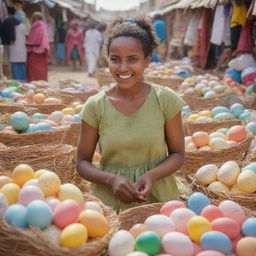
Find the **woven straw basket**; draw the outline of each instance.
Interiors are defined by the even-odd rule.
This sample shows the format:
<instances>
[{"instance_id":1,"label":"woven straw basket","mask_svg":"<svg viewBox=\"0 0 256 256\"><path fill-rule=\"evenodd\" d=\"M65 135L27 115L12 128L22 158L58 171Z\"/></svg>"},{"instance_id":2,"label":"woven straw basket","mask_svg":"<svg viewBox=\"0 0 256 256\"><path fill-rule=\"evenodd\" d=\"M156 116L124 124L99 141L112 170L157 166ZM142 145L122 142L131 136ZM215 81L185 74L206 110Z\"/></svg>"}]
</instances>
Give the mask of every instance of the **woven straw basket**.
<instances>
[{"instance_id":1,"label":"woven straw basket","mask_svg":"<svg viewBox=\"0 0 256 256\"><path fill-rule=\"evenodd\" d=\"M217 129L225 127L225 128L229 128L235 125L241 125L242 123L242 121L237 119L227 119L225 120L214 120L210 122L204 123L199 123L187 120L184 121L185 128L187 135L191 136L194 133L198 131L212 132L217 130Z\"/></svg>"},{"instance_id":2,"label":"woven straw basket","mask_svg":"<svg viewBox=\"0 0 256 256\"><path fill-rule=\"evenodd\" d=\"M109 84L114 82L114 80L111 75L111 74L102 70L100 70L96 72L96 76L98 83L100 87L107 85L109 85Z\"/></svg>"},{"instance_id":3,"label":"woven straw basket","mask_svg":"<svg viewBox=\"0 0 256 256\"><path fill-rule=\"evenodd\" d=\"M80 133L81 123L73 123L69 126L71 127L67 130L64 140L64 143L67 144L72 145L76 147L78 142L78 137L79 139Z\"/></svg>"},{"instance_id":4,"label":"woven straw basket","mask_svg":"<svg viewBox=\"0 0 256 256\"><path fill-rule=\"evenodd\" d=\"M21 104L18 104L14 105L0 105L0 113L3 114L7 114L5 113L12 114L16 112L20 111L24 112L28 114L32 114L36 112L37 110L36 108L32 107L28 107Z\"/></svg>"},{"instance_id":5,"label":"woven straw basket","mask_svg":"<svg viewBox=\"0 0 256 256\"><path fill-rule=\"evenodd\" d=\"M31 166L36 171L40 169L47 169L56 173L60 178L62 183L70 183L74 175L75 168L76 150L73 146L61 144L62 145L52 144L48 145L44 144L39 144L37 145L32 145L20 147L9 147L5 149L0 150L0 171L5 174L9 176L12 172L15 167L20 164L27 164Z\"/></svg>"},{"instance_id":6,"label":"woven straw basket","mask_svg":"<svg viewBox=\"0 0 256 256\"><path fill-rule=\"evenodd\" d=\"M41 131L33 133L19 134L12 134L1 132L0 133L0 142L8 146L21 146L37 144L43 144L47 143L58 144L62 144L64 140L65 136L66 133L69 128L69 126L60 126L53 130L49 131Z\"/></svg>"},{"instance_id":7,"label":"woven straw basket","mask_svg":"<svg viewBox=\"0 0 256 256\"><path fill-rule=\"evenodd\" d=\"M232 200L249 209L252 210L256 211L256 193L238 193L240 194L235 193L221 192L211 190L206 187L195 180L194 175L189 175L188 178L189 179L191 183L191 187L193 191L198 191L203 193L207 195L210 199L214 199L218 202L220 202L224 200Z\"/></svg>"},{"instance_id":8,"label":"woven straw basket","mask_svg":"<svg viewBox=\"0 0 256 256\"><path fill-rule=\"evenodd\" d=\"M84 103L89 97L98 93L98 91L94 89L93 90L89 90L85 92L68 92L64 90L60 90L59 95L61 99L62 97L64 103L69 104L75 101L80 101ZM64 99L68 99L69 101L68 103L67 100ZM66 97L69 96L68 98Z\"/></svg>"},{"instance_id":9,"label":"woven straw basket","mask_svg":"<svg viewBox=\"0 0 256 256\"><path fill-rule=\"evenodd\" d=\"M170 88L174 90L176 90L178 89L180 85L184 80L185 79L177 77L175 78L167 78L157 77L149 76L145 75L145 81L155 83L159 85L165 86Z\"/></svg>"},{"instance_id":10,"label":"woven straw basket","mask_svg":"<svg viewBox=\"0 0 256 256\"><path fill-rule=\"evenodd\" d=\"M244 108L251 109L256 109L256 95L254 94L252 95L243 95L242 97L243 105L246 107Z\"/></svg>"},{"instance_id":11,"label":"woven straw basket","mask_svg":"<svg viewBox=\"0 0 256 256\"><path fill-rule=\"evenodd\" d=\"M66 107L65 105L61 103L62 104L35 104L27 105L28 107L33 108L37 110L37 112L39 112L43 114L50 114L54 111L58 111L59 109L59 111Z\"/></svg>"},{"instance_id":12,"label":"woven straw basket","mask_svg":"<svg viewBox=\"0 0 256 256\"><path fill-rule=\"evenodd\" d=\"M0 217L0 255L17 256L26 256L30 255L39 256L62 256L66 255L71 256L96 256L105 255L108 244L112 236L117 230L119 226L119 222L116 214L111 208L106 206L102 203L95 197L89 194L84 194L85 201L96 201L100 203L106 217L110 225L110 230L107 235L97 239L90 239L87 243L80 247L76 248L65 248L53 243L53 241L47 238L43 232L42 233L40 229L33 227L28 230L19 229L9 225Z\"/></svg>"},{"instance_id":13,"label":"woven straw basket","mask_svg":"<svg viewBox=\"0 0 256 256\"><path fill-rule=\"evenodd\" d=\"M185 162L182 168L186 176L187 175L188 175L195 172L197 169L206 164L211 164L211 163L215 164L216 162L221 163L235 159L238 163L242 163L246 156L252 139L252 136L248 136L245 140L239 143L238 144L228 148L220 150L199 151L193 152L186 152L185 155Z\"/></svg>"}]
</instances>

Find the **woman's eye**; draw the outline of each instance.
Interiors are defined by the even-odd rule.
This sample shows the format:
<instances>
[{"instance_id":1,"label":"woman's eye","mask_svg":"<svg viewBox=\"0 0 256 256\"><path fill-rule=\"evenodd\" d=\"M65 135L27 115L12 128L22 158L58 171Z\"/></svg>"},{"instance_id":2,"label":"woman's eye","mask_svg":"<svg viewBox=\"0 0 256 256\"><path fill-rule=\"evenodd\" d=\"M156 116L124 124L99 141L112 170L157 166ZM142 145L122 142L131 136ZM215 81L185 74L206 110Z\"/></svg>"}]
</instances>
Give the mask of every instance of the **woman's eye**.
<instances>
[{"instance_id":1,"label":"woman's eye","mask_svg":"<svg viewBox=\"0 0 256 256\"><path fill-rule=\"evenodd\" d=\"M118 62L118 58L114 57L112 57L109 59L113 62Z\"/></svg>"},{"instance_id":2,"label":"woman's eye","mask_svg":"<svg viewBox=\"0 0 256 256\"><path fill-rule=\"evenodd\" d=\"M131 57L130 59L129 57L129 62L134 63L138 60L137 59L136 57Z\"/></svg>"}]
</instances>

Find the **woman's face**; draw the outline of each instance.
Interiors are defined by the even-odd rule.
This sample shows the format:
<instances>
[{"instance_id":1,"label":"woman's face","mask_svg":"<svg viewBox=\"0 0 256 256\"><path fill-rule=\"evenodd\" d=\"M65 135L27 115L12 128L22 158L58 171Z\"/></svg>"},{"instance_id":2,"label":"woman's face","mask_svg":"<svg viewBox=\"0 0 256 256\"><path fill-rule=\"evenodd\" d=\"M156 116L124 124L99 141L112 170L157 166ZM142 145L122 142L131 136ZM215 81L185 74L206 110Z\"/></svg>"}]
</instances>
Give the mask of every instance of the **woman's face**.
<instances>
[{"instance_id":1,"label":"woman's face","mask_svg":"<svg viewBox=\"0 0 256 256\"><path fill-rule=\"evenodd\" d=\"M145 58L144 54L140 40L136 39L132 37L118 37L113 40L109 48L109 68L112 75L120 88L127 89L131 88L135 85L137 85L142 82L143 75L145 68L149 65L150 61L150 56Z\"/></svg>"}]
</instances>

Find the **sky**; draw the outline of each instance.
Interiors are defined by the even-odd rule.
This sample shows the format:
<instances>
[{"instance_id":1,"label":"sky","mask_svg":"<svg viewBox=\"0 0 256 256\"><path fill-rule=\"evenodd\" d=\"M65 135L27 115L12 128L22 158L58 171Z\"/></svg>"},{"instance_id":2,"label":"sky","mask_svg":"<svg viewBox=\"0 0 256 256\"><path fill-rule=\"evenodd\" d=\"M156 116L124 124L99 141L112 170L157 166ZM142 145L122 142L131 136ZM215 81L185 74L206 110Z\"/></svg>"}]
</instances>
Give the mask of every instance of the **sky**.
<instances>
[{"instance_id":1,"label":"sky","mask_svg":"<svg viewBox=\"0 0 256 256\"><path fill-rule=\"evenodd\" d=\"M101 8L108 10L114 11L118 10L122 11L131 9L138 6L140 2L146 1L144 0L85 0L86 2L95 4L96 2L96 9L98 10Z\"/></svg>"}]
</instances>

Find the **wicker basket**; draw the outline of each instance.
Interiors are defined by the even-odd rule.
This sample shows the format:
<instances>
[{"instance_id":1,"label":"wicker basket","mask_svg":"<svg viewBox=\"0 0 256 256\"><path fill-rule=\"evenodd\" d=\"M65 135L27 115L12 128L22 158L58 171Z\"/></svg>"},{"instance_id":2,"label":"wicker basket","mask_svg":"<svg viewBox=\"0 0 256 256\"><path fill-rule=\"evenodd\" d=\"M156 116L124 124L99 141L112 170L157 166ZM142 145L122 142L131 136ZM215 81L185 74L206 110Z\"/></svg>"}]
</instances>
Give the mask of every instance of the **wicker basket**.
<instances>
[{"instance_id":1,"label":"wicker basket","mask_svg":"<svg viewBox=\"0 0 256 256\"><path fill-rule=\"evenodd\" d=\"M8 146L21 146L37 144L43 144L47 143L58 144L62 144L64 140L66 132L68 131L69 127L70 126L60 126L53 130L49 131L41 131L33 133L21 134L12 134L8 133L0 132L0 142Z\"/></svg>"},{"instance_id":2,"label":"wicker basket","mask_svg":"<svg viewBox=\"0 0 256 256\"><path fill-rule=\"evenodd\" d=\"M186 120L184 121L186 133L190 136L194 133L198 131L204 131L209 133L217 130L217 129L225 127L225 128L229 128L235 125L241 125L242 123L242 121L237 119L228 119L224 120L214 120L210 122L204 123L199 123L191 121Z\"/></svg>"},{"instance_id":3,"label":"wicker basket","mask_svg":"<svg viewBox=\"0 0 256 256\"><path fill-rule=\"evenodd\" d=\"M69 126L71 127L67 130L64 140L64 143L67 144L72 145L76 147L78 142L78 137L79 139L80 133L81 123L73 123Z\"/></svg>"},{"instance_id":4,"label":"wicker basket","mask_svg":"<svg viewBox=\"0 0 256 256\"><path fill-rule=\"evenodd\" d=\"M62 104L36 104L26 105L30 108L32 108L36 109L36 111L41 113L44 114L50 114L54 111L59 111L66 107L66 105L65 105L61 103Z\"/></svg>"},{"instance_id":5,"label":"wicker basket","mask_svg":"<svg viewBox=\"0 0 256 256\"><path fill-rule=\"evenodd\" d=\"M180 84L184 81L184 78L177 77L175 78L167 78L157 77L149 76L145 75L145 81L154 83L160 85L168 87L174 90L180 89L179 88Z\"/></svg>"},{"instance_id":6,"label":"wicker basket","mask_svg":"<svg viewBox=\"0 0 256 256\"><path fill-rule=\"evenodd\" d=\"M254 95L246 95L242 96L243 106L244 104L245 108L250 109L254 109L255 111L256 107L256 94L252 94Z\"/></svg>"},{"instance_id":7,"label":"wicker basket","mask_svg":"<svg viewBox=\"0 0 256 256\"><path fill-rule=\"evenodd\" d=\"M84 102L91 96L96 94L99 92L95 89L91 89L93 90L89 90L85 92L68 92L64 90L60 90L59 94L60 98L65 99L67 95L68 96L72 96L68 98L70 99L68 100L72 99L72 101L68 103L71 103L75 101L79 101Z\"/></svg>"},{"instance_id":8,"label":"wicker basket","mask_svg":"<svg viewBox=\"0 0 256 256\"><path fill-rule=\"evenodd\" d=\"M238 163L242 163L246 156L252 139L252 136L248 136L245 140L239 143L238 144L228 148L220 150L199 151L193 152L186 152L185 155L185 162L182 168L184 172L185 176L195 172L197 169L206 164L211 164L211 163L215 164L216 162L221 163L235 159Z\"/></svg>"},{"instance_id":9,"label":"wicker basket","mask_svg":"<svg viewBox=\"0 0 256 256\"><path fill-rule=\"evenodd\" d=\"M104 214L110 224L110 231L104 236L100 238L95 239L91 239L84 245L77 248L68 248L62 247L56 244L45 236L45 234L39 229L33 227L27 230L19 229L9 225L0 217L0 255L17 256L26 256L30 255L43 256L61 256L65 255L74 256L99 256L105 254L110 240L113 234L118 230L119 226L119 222L116 214L111 208L106 206L102 203L96 198L89 194L84 194L85 201L95 201L100 202L102 209L103 207Z\"/></svg>"},{"instance_id":10,"label":"wicker basket","mask_svg":"<svg viewBox=\"0 0 256 256\"><path fill-rule=\"evenodd\" d=\"M91 182L90 182L86 180L81 178L76 171L75 171L72 178L71 183L75 184L82 192L91 193Z\"/></svg>"},{"instance_id":11,"label":"wicker basket","mask_svg":"<svg viewBox=\"0 0 256 256\"><path fill-rule=\"evenodd\" d=\"M40 144L36 145L32 145L20 147L9 147L6 149L0 149L0 168L1 172L10 175L15 167L20 164L30 164L35 171L41 169L47 169L52 171L56 173L60 178L62 183L70 183L74 175L75 168L76 148L70 145L59 144L61 145L53 144L48 145L44 144Z\"/></svg>"},{"instance_id":12,"label":"wicker basket","mask_svg":"<svg viewBox=\"0 0 256 256\"><path fill-rule=\"evenodd\" d=\"M249 209L252 210L256 211L256 193L238 193L240 194L234 193L222 192L214 191L209 189L205 186L196 181L196 180L193 175L189 175L188 178L190 181L192 190L201 192L207 195L210 199L214 199L216 202L220 202L224 200L232 200Z\"/></svg>"},{"instance_id":13,"label":"wicker basket","mask_svg":"<svg viewBox=\"0 0 256 256\"><path fill-rule=\"evenodd\" d=\"M4 114L9 113L7 114L12 114L18 111L20 111L24 112L28 114L32 114L36 112L37 110L36 108L32 107L28 107L21 104L17 104L13 105L0 105L0 114Z\"/></svg>"},{"instance_id":14,"label":"wicker basket","mask_svg":"<svg viewBox=\"0 0 256 256\"><path fill-rule=\"evenodd\" d=\"M100 70L96 72L96 76L98 83L100 87L111 84L111 83L115 82L110 73L106 72L102 70Z\"/></svg>"}]
</instances>

